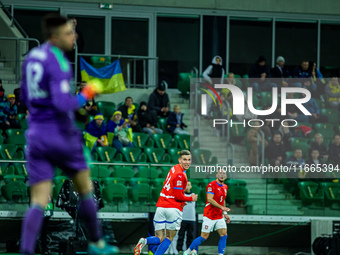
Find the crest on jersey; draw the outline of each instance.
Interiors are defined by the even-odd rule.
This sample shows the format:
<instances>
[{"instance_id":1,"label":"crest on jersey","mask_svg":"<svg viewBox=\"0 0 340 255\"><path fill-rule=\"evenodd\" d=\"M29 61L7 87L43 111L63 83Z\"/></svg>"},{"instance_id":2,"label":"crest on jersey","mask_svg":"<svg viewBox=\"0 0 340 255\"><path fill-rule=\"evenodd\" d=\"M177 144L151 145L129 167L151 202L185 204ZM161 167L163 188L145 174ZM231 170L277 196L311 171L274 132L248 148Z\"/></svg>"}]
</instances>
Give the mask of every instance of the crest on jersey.
<instances>
[{"instance_id":1,"label":"crest on jersey","mask_svg":"<svg viewBox=\"0 0 340 255\"><path fill-rule=\"evenodd\" d=\"M212 190L212 188L210 187L208 187L208 192L211 192Z\"/></svg>"},{"instance_id":2,"label":"crest on jersey","mask_svg":"<svg viewBox=\"0 0 340 255\"><path fill-rule=\"evenodd\" d=\"M179 181L177 181L177 186L182 186L182 181L177 180Z\"/></svg>"},{"instance_id":3,"label":"crest on jersey","mask_svg":"<svg viewBox=\"0 0 340 255\"><path fill-rule=\"evenodd\" d=\"M205 225L205 229L207 230L208 229L208 225Z\"/></svg>"}]
</instances>

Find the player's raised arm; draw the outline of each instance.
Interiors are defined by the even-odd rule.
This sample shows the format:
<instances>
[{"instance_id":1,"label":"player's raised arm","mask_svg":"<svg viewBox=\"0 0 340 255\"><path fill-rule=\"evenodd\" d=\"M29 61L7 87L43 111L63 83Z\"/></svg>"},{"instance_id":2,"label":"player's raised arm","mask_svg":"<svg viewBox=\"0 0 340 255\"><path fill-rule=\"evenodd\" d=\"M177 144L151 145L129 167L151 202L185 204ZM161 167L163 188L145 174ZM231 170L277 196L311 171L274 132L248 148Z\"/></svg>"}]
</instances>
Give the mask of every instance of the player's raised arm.
<instances>
[{"instance_id":1,"label":"player's raised arm","mask_svg":"<svg viewBox=\"0 0 340 255\"><path fill-rule=\"evenodd\" d=\"M220 209L223 211L227 211L226 212L230 211L230 209L226 207L221 205L217 202L214 199L214 193L209 185L208 184L207 191L207 199L208 203L212 204L211 205Z\"/></svg>"},{"instance_id":2,"label":"player's raised arm","mask_svg":"<svg viewBox=\"0 0 340 255\"><path fill-rule=\"evenodd\" d=\"M192 194L191 197L187 197L184 195L184 191L185 189L183 186L183 182L184 178L185 178L183 174L177 174L173 180L173 185L175 200L178 202L189 202L193 201L193 202L197 201L197 196L196 194Z\"/></svg>"}]
</instances>

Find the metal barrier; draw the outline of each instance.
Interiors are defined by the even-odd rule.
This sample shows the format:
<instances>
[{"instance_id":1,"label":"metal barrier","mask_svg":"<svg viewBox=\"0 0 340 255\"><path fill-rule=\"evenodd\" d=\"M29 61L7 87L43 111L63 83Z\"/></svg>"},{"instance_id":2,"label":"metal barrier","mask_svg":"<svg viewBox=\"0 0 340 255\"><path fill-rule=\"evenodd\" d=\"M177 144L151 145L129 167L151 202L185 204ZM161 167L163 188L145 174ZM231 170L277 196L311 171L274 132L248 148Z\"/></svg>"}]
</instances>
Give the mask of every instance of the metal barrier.
<instances>
[{"instance_id":1,"label":"metal barrier","mask_svg":"<svg viewBox=\"0 0 340 255\"><path fill-rule=\"evenodd\" d=\"M27 47L27 52L26 49L24 53L20 53L20 49L19 45L20 41L28 41L26 42L32 41L37 43L37 46L40 46L40 42L37 39L33 38L24 38L6 37L0 37L0 40L11 40L15 41L16 45L15 52L15 56L17 56L13 59L0 58L0 61L7 62L15 62L15 74L16 78L15 79L16 83L18 83L20 78L20 70L21 70L20 66L20 62L23 62L24 59L20 59L23 57L29 52L29 47Z\"/></svg>"},{"instance_id":2,"label":"metal barrier","mask_svg":"<svg viewBox=\"0 0 340 255\"><path fill-rule=\"evenodd\" d=\"M260 146L259 141L259 136L260 134L262 138L261 151L261 161L263 165L264 161L264 157L265 143L265 137L264 133L260 130L258 130L257 137L257 156L256 154L257 158L257 167L259 164L259 153L260 149L259 151Z\"/></svg>"},{"instance_id":3,"label":"metal barrier","mask_svg":"<svg viewBox=\"0 0 340 255\"><path fill-rule=\"evenodd\" d=\"M1 0L0 3L0 7L11 20L11 22L12 22L10 26L12 27L14 26L18 28L21 33L24 37L25 38L29 38L29 37L22 27L21 26L14 17L7 9L4 4L3 4Z\"/></svg>"},{"instance_id":4,"label":"metal barrier","mask_svg":"<svg viewBox=\"0 0 340 255\"><path fill-rule=\"evenodd\" d=\"M85 57L92 57L115 58L122 59L126 60L126 88L134 87L147 88L152 87L156 87L158 83L158 58L156 57L139 56L127 55L123 55L111 54L113 55L96 54L78 53L76 46L75 59L75 81L77 85L78 71L78 56ZM148 75L147 75L151 61L155 62L156 69L155 74L155 84L149 84ZM137 70L138 72L137 63L138 61L142 61L142 65L143 83L141 84L137 84Z\"/></svg>"}]
</instances>

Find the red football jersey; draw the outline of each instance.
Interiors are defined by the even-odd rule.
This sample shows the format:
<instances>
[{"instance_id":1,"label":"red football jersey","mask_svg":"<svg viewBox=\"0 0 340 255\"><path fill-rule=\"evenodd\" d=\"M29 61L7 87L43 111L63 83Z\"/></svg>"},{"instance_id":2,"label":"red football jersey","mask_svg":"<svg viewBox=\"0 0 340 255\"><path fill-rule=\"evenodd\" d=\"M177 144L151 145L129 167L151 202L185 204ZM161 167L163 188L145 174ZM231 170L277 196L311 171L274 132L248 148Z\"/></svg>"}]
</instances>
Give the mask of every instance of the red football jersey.
<instances>
[{"instance_id":1,"label":"red football jersey","mask_svg":"<svg viewBox=\"0 0 340 255\"><path fill-rule=\"evenodd\" d=\"M186 173L178 163L177 165L173 166L169 172L167 176L162 190L158 201L156 205L157 207L170 208L176 208L182 211L184 206L184 201L192 201L192 197L184 197L184 193L187 183L187 177ZM182 201L175 200L176 192L180 192L180 197Z\"/></svg>"},{"instance_id":2,"label":"red football jersey","mask_svg":"<svg viewBox=\"0 0 340 255\"><path fill-rule=\"evenodd\" d=\"M222 206L224 206L224 202L227 195L227 191L228 187L226 184L219 184L217 180L213 181L207 185L207 195L210 194L214 194L213 198L216 202ZM207 201L205 207L203 215L204 216L212 220L216 220L221 219L223 218L223 214L222 210L212 205Z\"/></svg>"}]
</instances>

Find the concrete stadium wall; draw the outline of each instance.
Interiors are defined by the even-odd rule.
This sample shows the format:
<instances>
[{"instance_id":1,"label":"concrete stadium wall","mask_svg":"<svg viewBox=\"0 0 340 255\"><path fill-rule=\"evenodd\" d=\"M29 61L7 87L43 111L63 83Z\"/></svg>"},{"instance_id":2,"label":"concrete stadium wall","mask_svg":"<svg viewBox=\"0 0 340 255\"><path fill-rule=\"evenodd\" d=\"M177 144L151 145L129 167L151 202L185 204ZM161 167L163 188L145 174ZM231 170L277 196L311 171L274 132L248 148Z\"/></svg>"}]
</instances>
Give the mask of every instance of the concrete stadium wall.
<instances>
[{"instance_id":1,"label":"concrete stadium wall","mask_svg":"<svg viewBox=\"0 0 340 255\"><path fill-rule=\"evenodd\" d=\"M54 2L63 2L86 3L106 3L123 5L146 6L182 8L196 8L200 9L223 10L248 11L274 12L287 13L321 14L324 15L338 15L340 12L340 5L338 0L286 0L282 1L276 0L202 0L127 0L73 0L60 1L50 0L39 0L45 2L49 1Z\"/></svg>"}]
</instances>

